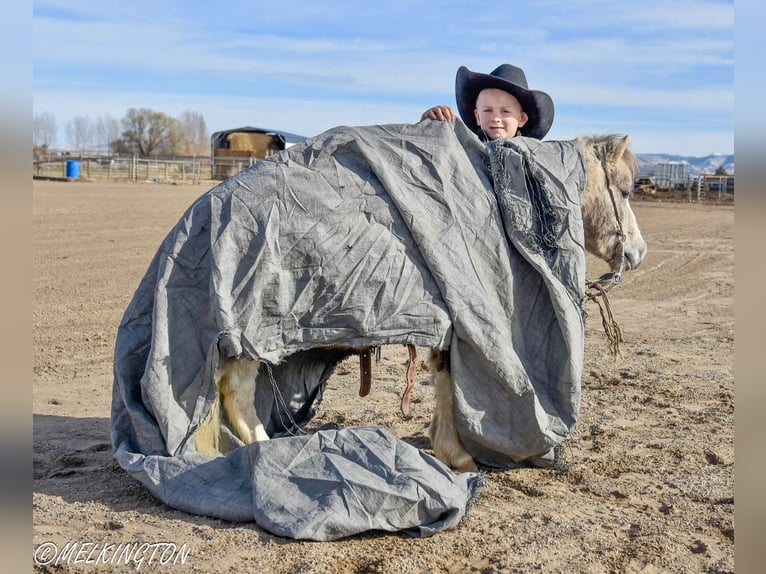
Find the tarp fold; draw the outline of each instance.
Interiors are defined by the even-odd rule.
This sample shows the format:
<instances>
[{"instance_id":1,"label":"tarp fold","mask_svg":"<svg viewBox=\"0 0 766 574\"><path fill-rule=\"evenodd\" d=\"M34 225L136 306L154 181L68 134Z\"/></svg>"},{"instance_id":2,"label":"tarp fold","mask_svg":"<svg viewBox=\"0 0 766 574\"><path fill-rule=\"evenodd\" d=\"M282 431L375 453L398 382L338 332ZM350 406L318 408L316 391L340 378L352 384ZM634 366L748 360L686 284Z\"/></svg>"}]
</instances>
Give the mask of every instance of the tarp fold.
<instances>
[{"instance_id":1,"label":"tarp fold","mask_svg":"<svg viewBox=\"0 0 766 574\"><path fill-rule=\"evenodd\" d=\"M332 343L355 347L403 344L450 349L457 427L464 444L478 462L499 467L547 456L568 435L578 415L583 352L584 246L580 207L585 184L584 160L576 142L545 142L521 137L484 145L460 123L424 121L418 124L335 128L279 153L222 182L193 203L160 246L121 321L115 346L112 440L117 460L162 500L184 510L235 520L253 520L273 533L300 538L330 539L375 529L428 533L457 524L474 490L476 475L455 475L437 461L379 429L344 429L301 436L301 428L317 412L325 382L347 351L326 349ZM273 440L244 447L232 433L227 434L232 451L220 458L205 457L196 451L194 436L216 399L214 372L220 360L233 355L262 361L254 405Z\"/></svg>"}]
</instances>

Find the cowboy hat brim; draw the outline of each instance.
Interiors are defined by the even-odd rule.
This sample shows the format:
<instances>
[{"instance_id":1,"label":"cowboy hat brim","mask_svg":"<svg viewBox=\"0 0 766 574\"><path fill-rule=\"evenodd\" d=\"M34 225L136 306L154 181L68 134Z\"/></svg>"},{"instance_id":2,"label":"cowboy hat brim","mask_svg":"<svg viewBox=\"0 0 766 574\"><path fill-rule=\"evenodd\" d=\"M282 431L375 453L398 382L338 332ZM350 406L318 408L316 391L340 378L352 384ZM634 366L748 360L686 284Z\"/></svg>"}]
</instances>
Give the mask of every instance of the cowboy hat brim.
<instances>
[{"instance_id":1,"label":"cowboy hat brim","mask_svg":"<svg viewBox=\"0 0 766 574\"><path fill-rule=\"evenodd\" d=\"M489 88L501 89L511 94L519 100L529 119L521 130L525 136L541 139L546 135L552 126L554 115L554 107L552 99L547 93L536 90L531 90L495 75L472 72L463 65L457 70L456 81L456 96L458 111L463 121L473 132L477 132L479 128L474 115L476 100L480 91Z\"/></svg>"}]
</instances>

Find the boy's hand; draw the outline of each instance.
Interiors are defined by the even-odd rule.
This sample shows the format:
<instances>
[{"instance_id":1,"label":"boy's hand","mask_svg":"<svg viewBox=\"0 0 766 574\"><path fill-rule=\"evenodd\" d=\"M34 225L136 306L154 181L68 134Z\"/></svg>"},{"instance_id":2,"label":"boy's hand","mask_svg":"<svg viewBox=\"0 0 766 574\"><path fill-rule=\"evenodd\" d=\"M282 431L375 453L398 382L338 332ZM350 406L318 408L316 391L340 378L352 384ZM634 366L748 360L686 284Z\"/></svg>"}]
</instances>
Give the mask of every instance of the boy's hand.
<instances>
[{"instance_id":1,"label":"boy's hand","mask_svg":"<svg viewBox=\"0 0 766 574\"><path fill-rule=\"evenodd\" d=\"M421 115L421 121L425 119L429 119L441 121L454 121L456 116L453 110L448 105L439 105L428 109Z\"/></svg>"}]
</instances>

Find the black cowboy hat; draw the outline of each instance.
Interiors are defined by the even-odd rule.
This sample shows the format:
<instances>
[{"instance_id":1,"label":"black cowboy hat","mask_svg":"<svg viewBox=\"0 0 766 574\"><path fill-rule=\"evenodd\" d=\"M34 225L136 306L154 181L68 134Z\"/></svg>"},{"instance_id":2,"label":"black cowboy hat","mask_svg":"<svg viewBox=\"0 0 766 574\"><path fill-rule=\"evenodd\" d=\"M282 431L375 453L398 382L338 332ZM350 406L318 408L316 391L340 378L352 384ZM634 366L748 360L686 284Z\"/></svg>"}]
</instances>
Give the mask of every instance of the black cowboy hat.
<instances>
[{"instance_id":1,"label":"black cowboy hat","mask_svg":"<svg viewBox=\"0 0 766 574\"><path fill-rule=\"evenodd\" d=\"M463 65L458 69L456 77L456 98L459 113L463 121L472 131L477 132L479 128L474 115L475 106L478 95L481 90L489 88L501 89L511 94L518 99L528 117L528 122L522 128L523 135L540 139L544 137L550 129L554 118L554 105L550 96L545 92L529 89L524 71L520 68L509 64L503 64L488 74L473 72Z\"/></svg>"}]
</instances>

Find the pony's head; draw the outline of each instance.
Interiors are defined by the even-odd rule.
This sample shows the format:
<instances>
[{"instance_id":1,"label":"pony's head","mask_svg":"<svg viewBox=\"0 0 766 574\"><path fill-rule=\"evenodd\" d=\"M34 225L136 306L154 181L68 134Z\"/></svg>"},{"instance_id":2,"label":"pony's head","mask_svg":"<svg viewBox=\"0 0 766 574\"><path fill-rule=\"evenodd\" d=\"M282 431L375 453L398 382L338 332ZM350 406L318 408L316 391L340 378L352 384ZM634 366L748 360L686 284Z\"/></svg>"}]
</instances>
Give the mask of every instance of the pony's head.
<instances>
[{"instance_id":1,"label":"pony's head","mask_svg":"<svg viewBox=\"0 0 766 574\"><path fill-rule=\"evenodd\" d=\"M607 135L577 139L585 152L587 163L587 181L582 210L586 250L608 263L613 274L637 268L646 255L647 248L630 205L637 168L636 158L629 149L630 136Z\"/></svg>"}]
</instances>

